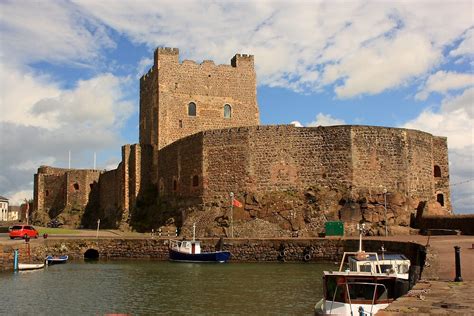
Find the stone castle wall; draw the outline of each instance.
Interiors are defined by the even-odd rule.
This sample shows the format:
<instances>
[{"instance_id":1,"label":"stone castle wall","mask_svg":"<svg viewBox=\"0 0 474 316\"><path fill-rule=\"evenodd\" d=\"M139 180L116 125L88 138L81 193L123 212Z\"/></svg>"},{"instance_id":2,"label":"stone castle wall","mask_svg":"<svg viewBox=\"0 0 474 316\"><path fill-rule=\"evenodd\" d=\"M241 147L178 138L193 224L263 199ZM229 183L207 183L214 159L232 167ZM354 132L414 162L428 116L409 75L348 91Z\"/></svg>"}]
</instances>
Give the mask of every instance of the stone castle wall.
<instances>
[{"instance_id":1,"label":"stone castle wall","mask_svg":"<svg viewBox=\"0 0 474 316\"><path fill-rule=\"evenodd\" d=\"M444 205L448 211L452 209L449 183L449 164L447 148L448 148L447 141L447 137L433 137L433 162L434 166L438 166L440 173L435 175L434 192L437 198L440 193L443 197L444 201Z\"/></svg>"},{"instance_id":2,"label":"stone castle wall","mask_svg":"<svg viewBox=\"0 0 474 316\"><path fill-rule=\"evenodd\" d=\"M61 218L62 221L73 226L79 225L81 215L84 210L84 205L98 201L93 201L93 188L98 183L101 171L88 169L72 169L56 168L43 166L38 169L38 173L35 176L34 205L35 209L35 220L44 224L46 222L63 214L65 209L68 215Z\"/></svg>"},{"instance_id":3,"label":"stone castle wall","mask_svg":"<svg viewBox=\"0 0 474 316\"><path fill-rule=\"evenodd\" d=\"M87 207L89 219L99 216L126 230L134 220L143 227L153 227L150 221L159 217L180 223L194 210L205 210L208 223L217 218L219 230L209 229L209 236L218 235L229 226L228 214L229 192L235 192L237 199L245 202L244 210L236 209L235 217L244 220L264 219L271 226L264 236L280 236L279 229L315 236L325 221L341 219L355 222L362 220L379 224L385 220L392 224L408 225L410 215L422 200L429 202L428 209L438 208L439 214L451 209L447 147L445 138L414 130L364 126L340 126L305 128L281 125L275 126L259 126L259 113L256 95L256 79L253 56L236 54L229 65L216 65L211 61L196 62L187 60L179 62L179 49L157 48L154 55L154 65L140 80L140 144L122 146L122 160L117 169L103 174L90 170L75 170L41 167L35 177L35 209L44 214L53 209ZM385 218L384 189L390 194L389 218ZM192 101L196 106L196 115L190 115L187 108ZM261 222L254 222L247 232L257 231ZM231 117L225 117L224 108L228 104L231 109Z\"/></svg>"},{"instance_id":4,"label":"stone castle wall","mask_svg":"<svg viewBox=\"0 0 474 316\"><path fill-rule=\"evenodd\" d=\"M187 60L179 63L179 49L159 48L155 52L153 66L148 73L141 78L140 83L141 90L140 111L140 143L154 145L159 149L181 138L206 130L259 124L259 114L256 96L256 78L253 56L236 54L229 65L215 65L213 61L205 61L200 64ZM196 116L188 116L188 106L190 102L196 103ZM224 118L224 107L227 103L231 108L231 118Z\"/></svg>"},{"instance_id":5,"label":"stone castle wall","mask_svg":"<svg viewBox=\"0 0 474 316\"><path fill-rule=\"evenodd\" d=\"M247 191L262 192L302 190L314 185L323 186L338 186L346 188L354 195L365 194L381 194L385 188L388 192L401 192L408 196L429 200L433 199L433 190L436 179L433 174L433 151L441 149L433 147L433 135L426 133L412 130L367 126L341 126L310 128L299 128L289 125L272 126L244 127L203 132L180 140L160 151L160 183L164 184L159 191L165 196L174 195L184 196L202 195L206 199L232 192ZM202 190L195 191L191 190L191 180L196 174L203 182ZM172 184L177 179L178 189L174 191ZM448 196L449 192L443 192Z\"/></svg>"}]
</instances>

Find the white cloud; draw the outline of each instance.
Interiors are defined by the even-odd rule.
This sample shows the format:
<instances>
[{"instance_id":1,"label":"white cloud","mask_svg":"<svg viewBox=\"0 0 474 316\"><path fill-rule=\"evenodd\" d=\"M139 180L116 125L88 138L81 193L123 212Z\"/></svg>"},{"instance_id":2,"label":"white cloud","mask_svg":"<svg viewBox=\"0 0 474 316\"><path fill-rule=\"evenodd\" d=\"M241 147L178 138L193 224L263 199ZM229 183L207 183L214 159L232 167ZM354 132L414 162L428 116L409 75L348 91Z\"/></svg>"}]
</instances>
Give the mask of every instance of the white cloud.
<instances>
[{"instance_id":1,"label":"white cloud","mask_svg":"<svg viewBox=\"0 0 474 316\"><path fill-rule=\"evenodd\" d=\"M450 51L449 55L452 56L456 57L468 55L472 56L474 53L474 29L471 28L463 35L461 43L459 44L457 48L451 51Z\"/></svg>"},{"instance_id":2,"label":"white cloud","mask_svg":"<svg viewBox=\"0 0 474 316\"><path fill-rule=\"evenodd\" d=\"M296 127L303 127L303 125L298 121L294 121L290 122L290 125L292 125Z\"/></svg>"},{"instance_id":3,"label":"white cloud","mask_svg":"<svg viewBox=\"0 0 474 316\"><path fill-rule=\"evenodd\" d=\"M0 25L2 32L2 42L9 45L3 45L1 54L4 64L8 59L9 63L17 65L39 61L48 61L74 64L78 65L84 62L96 62L100 57L99 51L104 48L111 48L115 45L108 35L104 26L92 17L87 15L77 6L68 1L21 1L1 1L0 6L1 16Z\"/></svg>"},{"instance_id":4,"label":"white cloud","mask_svg":"<svg viewBox=\"0 0 474 316\"><path fill-rule=\"evenodd\" d=\"M296 91L317 91L323 87L334 85L336 95L342 99L365 94L373 94L402 86L425 74L442 61L444 47L450 45L472 26L472 5L470 1L458 1L455 5L446 2L427 7L426 3L384 2L373 1L361 2L308 2L304 1L288 2L275 1L222 3L195 1L178 2L164 1L159 4L151 1L101 3L96 1L78 0L74 3L97 20L127 36L136 43L145 44L153 49L157 44L182 48L182 57L194 59L208 58L220 63L228 63L228 59L236 52L251 53L255 55L259 82L264 85L290 88Z\"/></svg>"},{"instance_id":5,"label":"white cloud","mask_svg":"<svg viewBox=\"0 0 474 316\"><path fill-rule=\"evenodd\" d=\"M316 117L316 120L311 122L307 124L308 127L323 126L345 125L345 121L340 119L334 118L332 116L328 114L318 113Z\"/></svg>"},{"instance_id":6,"label":"white cloud","mask_svg":"<svg viewBox=\"0 0 474 316\"><path fill-rule=\"evenodd\" d=\"M395 39L390 38L386 38L378 40L367 46L361 48L353 54L348 56L339 63L326 67L326 72L330 74L326 76L326 82L331 82L335 79L344 78L344 84L336 86L335 91L339 98L349 98L363 94L376 94L388 89L397 87L404 84L409 80L426 72L439 61L441 56L439 51L434 50L428 39L422 36L406 33L398 35Z\"/></svg>"},{"instance_id":7,"label":"white cloud","mask_svg":"<svg viewBox=\"0 0 474 316\"><path fill-rule=\"evenodd\" d=\"M107 73L87 80L80 80L73 89L61 90L58 84L49 81L43 76L38 76L31 72L23 72L0 64L0 69L9 70L0 72L0 79L5 88L0 91L0 107L2 114L0 118L0 146L8 150L3 150L0 156L0 192L12 195L19 191L31 191L33 186L33 175L41 164L66 166L67 153L70 149L81 163L73 166L80 168L88 161L85 156L89 155L91 151L102 151L110 149L118 151L123 142L120 136L120 129L133 110L132 103L123 99L128 79L119 78Z\"/></svg>"},{"instance_id":8,"label":"white cloud","mask_svg":"<svg viewBox=\"0 0 474 316\"><path fill-rule=\"evenodd\" d=\"M461 73L445 71L439 71L429 77L426 82L421 91L416 94L415 99L420 100L426 100L431 92L435 92L445 94L450 91L453 90L463 89L470 86L474 86L474 74L469 74Z\"/></svg>"}]
</instances>

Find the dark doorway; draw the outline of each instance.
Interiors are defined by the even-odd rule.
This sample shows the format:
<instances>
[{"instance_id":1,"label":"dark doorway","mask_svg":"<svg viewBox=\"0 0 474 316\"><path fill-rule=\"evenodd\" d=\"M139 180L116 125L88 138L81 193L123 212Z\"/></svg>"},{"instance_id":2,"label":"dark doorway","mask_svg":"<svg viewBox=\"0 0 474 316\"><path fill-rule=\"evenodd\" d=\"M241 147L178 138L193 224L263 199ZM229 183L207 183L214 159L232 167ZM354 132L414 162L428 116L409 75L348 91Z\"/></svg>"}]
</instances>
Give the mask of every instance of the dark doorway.
<instances>
[{"instance_id":1,"label":"dark doorway","mask_svg":"<svg viewBox=\"0 0 474 316\"><path fill-rule=\"evenodd\" d=\"M441 206L444 206L444 195L442 194L437 194L437 202L440 203Z\"/></svg>"}]
</instances>

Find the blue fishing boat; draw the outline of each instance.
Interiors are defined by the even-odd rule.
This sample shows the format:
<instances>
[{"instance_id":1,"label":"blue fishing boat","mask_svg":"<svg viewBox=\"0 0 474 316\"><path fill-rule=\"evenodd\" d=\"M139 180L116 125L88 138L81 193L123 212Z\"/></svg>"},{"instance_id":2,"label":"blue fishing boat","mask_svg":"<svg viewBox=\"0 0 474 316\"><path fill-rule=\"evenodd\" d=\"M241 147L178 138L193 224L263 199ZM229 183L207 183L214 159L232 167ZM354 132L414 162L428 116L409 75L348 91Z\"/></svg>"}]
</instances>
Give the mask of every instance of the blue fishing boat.
<instances>
[{"instance_id":1,"label":"blue fishing boat","mask_svg":"<svg viewBox=\"0 0 474 316\"><path fill-rule=\"evenodd\" d=\"M188 262L213 262L224 263L228 261L231 255L229 251L201 252L201 246L200 241L195 240L195 225L193 225L193 240L169 240L169 258L171 261Z\"/></svg>"},{"instance_id":2,"label":"blue fishing boat","mask_svg":"<svg viewBox=\"0 0 474 316\"><path fill-rule=\"evenodd\" d=\"M55 256L49 255L48 255L45 260L48 265L58 264L62 264L67 262L68 258L68 255Z\"/></svg>"}]
</instances>

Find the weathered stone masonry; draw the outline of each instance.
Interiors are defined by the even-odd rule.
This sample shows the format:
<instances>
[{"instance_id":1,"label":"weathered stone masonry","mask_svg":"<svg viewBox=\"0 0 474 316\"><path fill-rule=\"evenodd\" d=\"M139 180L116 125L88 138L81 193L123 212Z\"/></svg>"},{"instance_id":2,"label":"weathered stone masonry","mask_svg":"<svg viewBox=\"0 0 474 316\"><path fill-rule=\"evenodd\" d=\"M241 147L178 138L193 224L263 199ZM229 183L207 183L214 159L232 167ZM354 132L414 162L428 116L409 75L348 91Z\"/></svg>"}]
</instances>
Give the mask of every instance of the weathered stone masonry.
<instances>
[{"instance_id":1,"label":"weathered stone masonry","mask_svg":"<svg viewBox=\"0 0 474 316\"><path fill-rule=\"evenodd\" d=\"M416 214L447 214L451 211L447 142L445 138L414 130L366 126L340 126L309 128L298 128L291 126L260 126L253 56L236 54L228 65L216 65L211 61L196 62L187 60L180 62L178 48L159 48L155 50L153 67L140 79L140 144L122 146L122 161L115 170L100 172L92 170L74 170L40 167L35 178L35 207L37 221L43 223L52 217L62 214L67 205L82 206L84 213L79 212L71 219L70 213L63 218L72 226L92 226L99 217L107 227L150 229L165 225L178 225L185 233L197 221L201 237L228 235L230 226L229 192L234 192L244 206L234 209L233 219L236 231L241 237L316 236L322 232L326 220L343 220L349 226L361 221L371 224L370 234L380 234L386 220L393 233L409 233L410 217ZM79 189L71 190L72 177L79 185ZM385 197L388 202L386 213L384 207Z\"/></svg>"}]
</instances>

